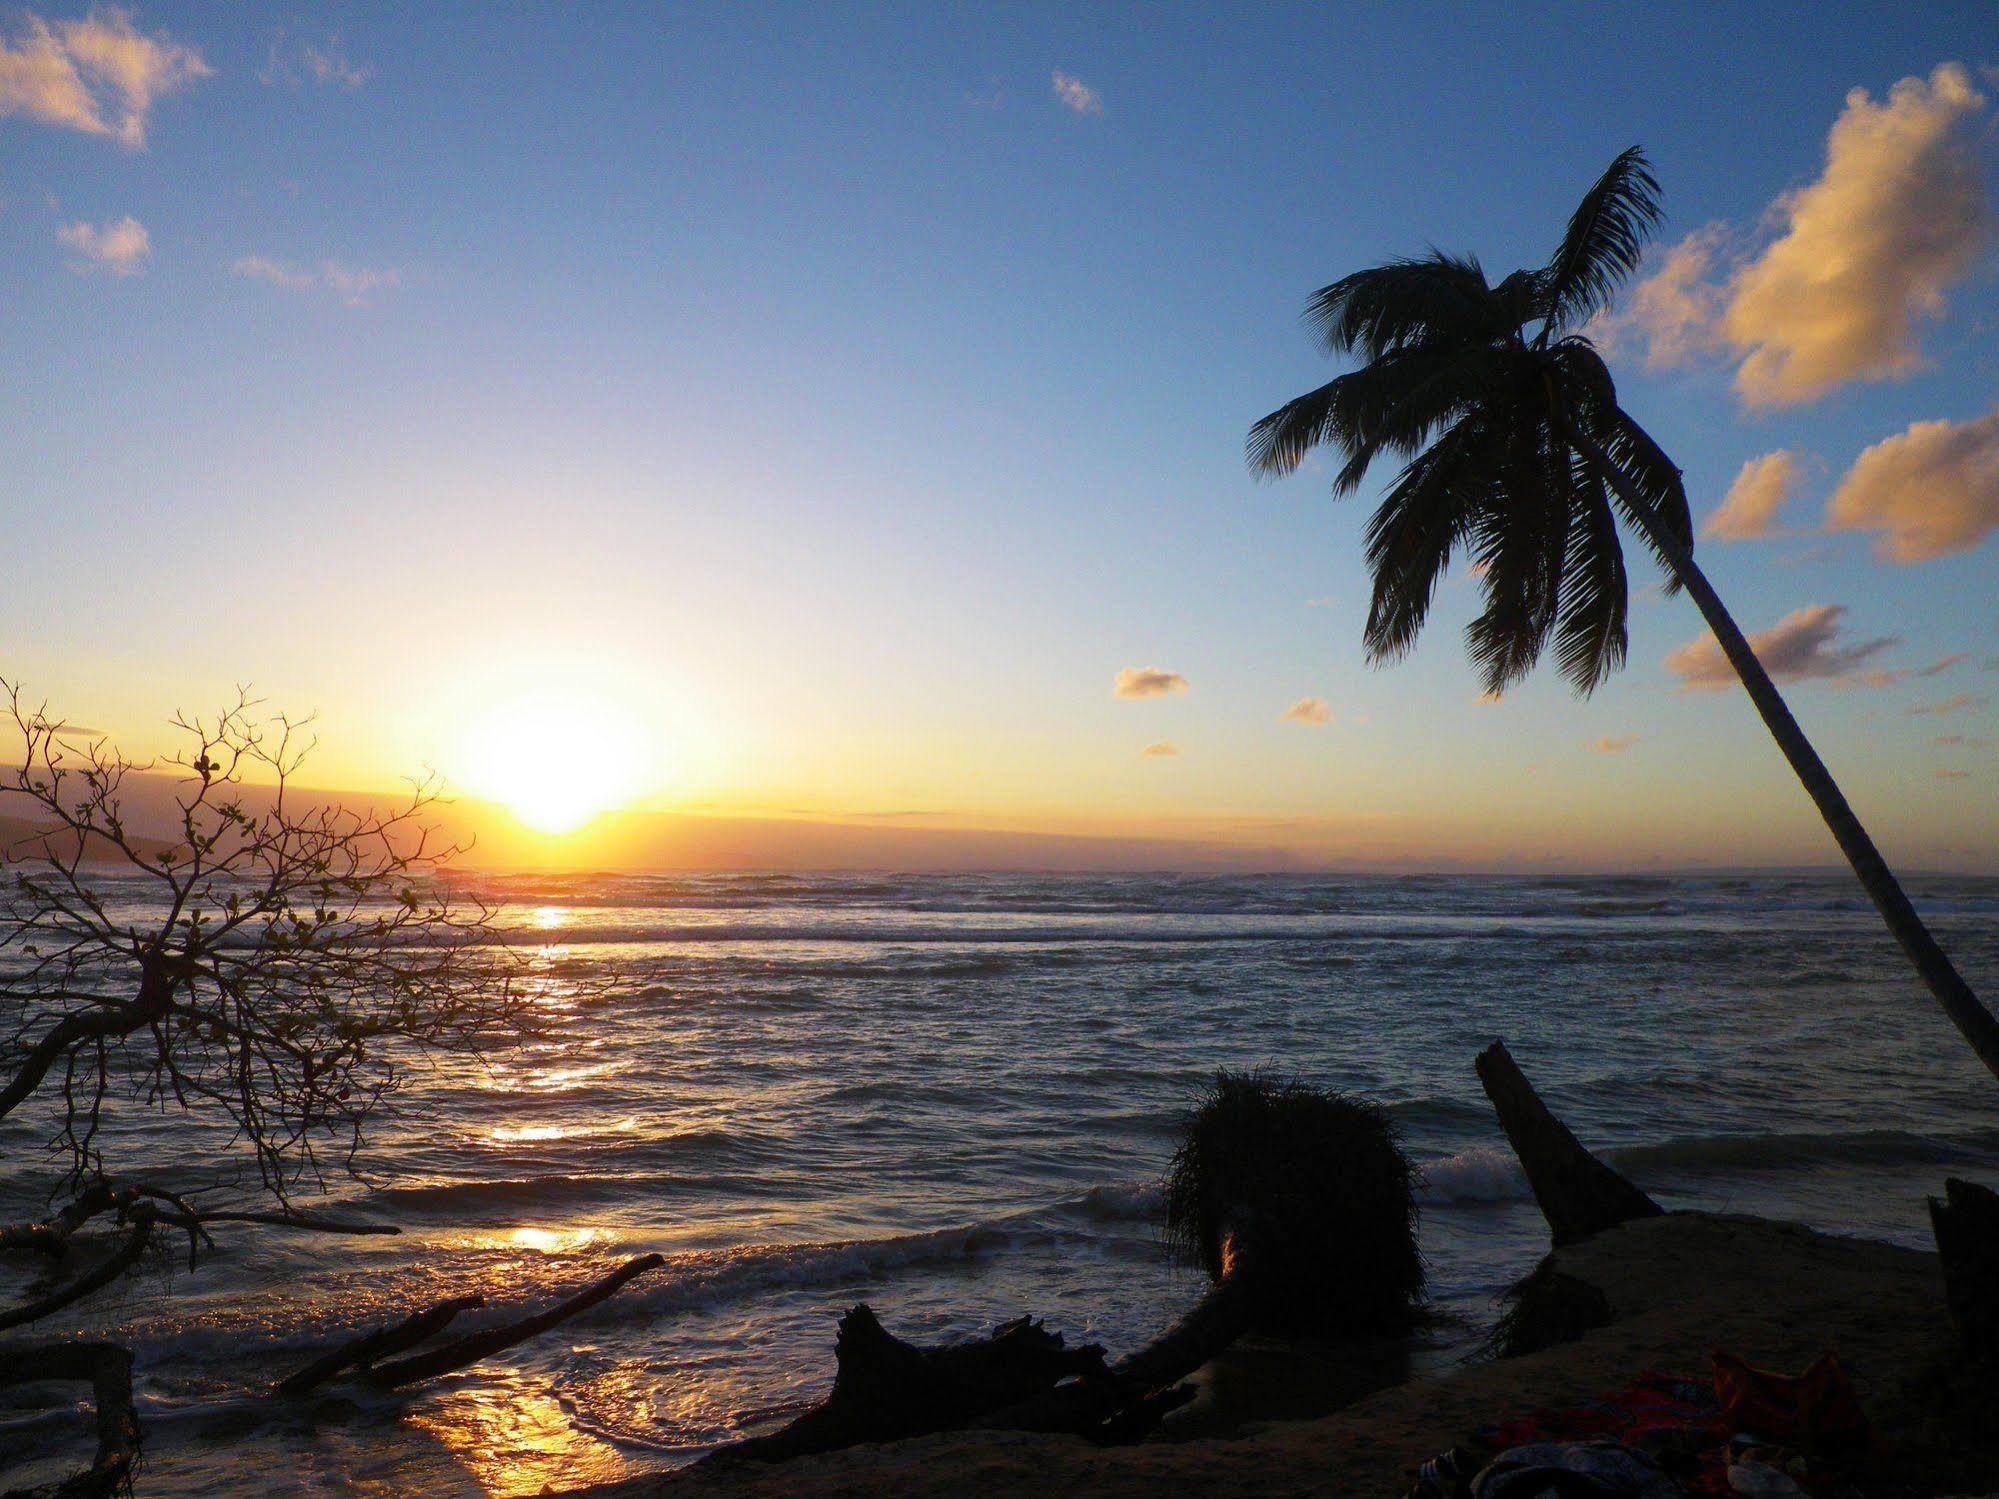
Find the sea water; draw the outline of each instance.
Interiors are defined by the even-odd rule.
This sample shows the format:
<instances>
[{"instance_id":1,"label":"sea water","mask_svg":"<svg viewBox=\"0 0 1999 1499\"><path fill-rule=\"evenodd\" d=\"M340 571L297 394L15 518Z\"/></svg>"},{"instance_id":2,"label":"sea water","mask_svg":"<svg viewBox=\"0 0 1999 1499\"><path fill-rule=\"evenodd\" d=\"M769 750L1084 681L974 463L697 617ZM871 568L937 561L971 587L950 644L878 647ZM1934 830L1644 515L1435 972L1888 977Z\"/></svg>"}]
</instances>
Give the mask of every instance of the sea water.
<instances>
[{"instance_id":1,"label":"sea water","mask_svg":"<svg viewBox=\"0 0 1999 1499\"><path fill-rule=\"evenodd\" d=\"M1545 1233L1474 1078L1472 1055L1500 1036L1563 1119L1667 1206L1756 1212L1923 1246L1925 1198L1950 1173L1999 1178L1999 1089L1944 1020L1851 880L1831 875L1615 878L746 875L507 877L482 882L551 980L552 1033L524 1053L422 1069L367 1143L363 1179L328 1182L340 1210L401 1225L397 1238L338 1238L223 1224L199 1267L161 1266L58 1323L124 1339L136 1350L147 1494L527 1494L676 1464L794 1412L828 1387L836 1316L863 1300L898 1334L925 1341L971 1335L1024 1310L1116 1354L1164 1324L1202 1288L1161 1243L1159 1185L1185 1114L1217 1068L1257 1068L1379 1100L1423 1170L1422 1235L1445 1355L1467 1343L1545 1247ZM658 1250L668 1262L592 1312L502 1356L399 1396L335 1385L319 1400L272 1402L261 1389L326 1345L457 1291L483 1291L491 1318L535 1309L636 1253ZM1919 878L1911 893L1974 987L1999 1000L1999 880ZM51 1476L88 1453L87 1407L0 1395L0 1457ZM0 1124L0 1217L45 1212L47 1122L26 1116ZM172 1183L193 1169L188 1137L173 1119L120 1120L109 1143L117 1168ZM16 1300L39 1267L0 1265L0 1292Z\"/></svg>"}]
</instances>

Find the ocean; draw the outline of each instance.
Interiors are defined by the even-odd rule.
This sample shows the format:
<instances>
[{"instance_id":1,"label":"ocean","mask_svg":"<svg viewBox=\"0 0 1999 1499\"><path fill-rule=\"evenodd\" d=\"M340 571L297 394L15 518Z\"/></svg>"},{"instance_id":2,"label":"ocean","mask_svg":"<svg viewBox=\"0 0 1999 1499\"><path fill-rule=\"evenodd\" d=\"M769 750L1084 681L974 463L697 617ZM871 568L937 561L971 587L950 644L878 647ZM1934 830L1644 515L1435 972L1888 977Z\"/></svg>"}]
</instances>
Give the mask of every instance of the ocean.
<instances>
[{"instance_id":1,"label":"ocean","mask_svg":"<svg viewBox=\"0 0 1999 1499\"><path fill-rule=\"evenodd\" d=\"M336 1238L218 1225L219 1250L191 1273L182 1259L97 1299L85 1325L137 1350L147 1495L520 1495L677 1464L792 1412L827 1388L836 1316L866 1300L895 1333L925 1341L968 1335L1024 1311L1115 1353L1140 1341L1200 1293L1199 1273L1171 1263L1159 1236L1159 1186L1183 1118L1217 1068L1256 1068L1379 1100L1423 1170L1422 1238L1440 1321L1420 1355L1436 1365L1461 1356L1545 1246L1545 1232L1473 1076L1472 1055L1501 1037L1565 1122L1668 1206L1756 1212L1919 1246L1929 1243L1924 1199L1949 1173L1999 1179L1999 1091L1928 997L1852 880L1834 875L1607 878L748 875L506 877L480 881L553 981L554 1033L527 1053L426 1069L369 1141L365 1180L330 1183L341 1208L401 1224L399 1238ZM315 1402L275 1403L257 1392L323 1346L445 1295L479 1288L494 1315L539 1306L635 1253L658 1250L669 1262L586 1316L486 1364L398 1397L340 1385ZM1974 987L1999 1001L1999 879L1917 878L1911 892ZM0 1389L0 1457L24 1463L14 1482L57 1473L87 1452L85 1406L34 1406ZM0 1124L0 1218L43 1213L45 1119ZM190 1158L185 1132L160 1119L119 1122L112 1145L126 1171L172 1182ZM36 1267L8 1264L0 1292L14 1300Z\"/></svg>"}]
</instances>

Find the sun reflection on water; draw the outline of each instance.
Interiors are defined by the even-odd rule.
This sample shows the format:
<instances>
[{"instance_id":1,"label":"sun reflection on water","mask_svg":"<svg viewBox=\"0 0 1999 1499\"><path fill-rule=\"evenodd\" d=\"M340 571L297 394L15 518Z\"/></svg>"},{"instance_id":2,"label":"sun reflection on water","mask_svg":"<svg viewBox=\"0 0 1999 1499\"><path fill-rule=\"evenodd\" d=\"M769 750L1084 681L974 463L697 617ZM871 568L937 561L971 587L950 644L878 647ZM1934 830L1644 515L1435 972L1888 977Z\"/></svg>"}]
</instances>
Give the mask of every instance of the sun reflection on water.
<instances>
[{"instance_id":1,"label":"sun reflection on water","mask_svg":"<svg viewBox=\"0 0 1999 1499\"><path fill-rule=\"evenodd\" d=\"M511 1499L618 1478L628 1466L614 1448L576 1427L561 1403L517 1376L506 1376L499 1387L461 1387L445 1391L408 1414L406 1419L436 1439L492 1499Z\"/></svg>"},{"instance_id":2,"label":"sun reflection on water","mask_svg":"<svg viewBox=\"0 0 1999 1499\"><path fill-rule=\"evenodd\" d=\"M529 1226L520 1226L507 1231L503 1241L507 1246L527 1249L546 1254L572 1252L607 1237L602 1230L588 1227L566 1228L552 1228Z\"/></svg>"}]
</instances>

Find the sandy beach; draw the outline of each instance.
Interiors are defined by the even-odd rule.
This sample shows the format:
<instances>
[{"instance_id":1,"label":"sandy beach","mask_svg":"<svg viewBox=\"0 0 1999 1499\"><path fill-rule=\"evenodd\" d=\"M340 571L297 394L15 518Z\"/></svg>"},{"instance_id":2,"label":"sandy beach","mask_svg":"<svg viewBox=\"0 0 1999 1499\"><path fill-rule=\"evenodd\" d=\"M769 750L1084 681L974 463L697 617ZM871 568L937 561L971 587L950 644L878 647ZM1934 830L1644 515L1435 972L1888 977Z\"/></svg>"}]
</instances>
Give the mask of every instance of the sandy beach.
<instances>
[{"instance_id":1,"label":"sandy beach","mask_svg":"<svg viewBox=\"0 0 1999 1499\"><path fill-rule=\"evenodd\" d=\"M1398 1495L1406 1490L1418 1465L1488 1425L1542 1406L1572 1404L1613 1391L1644 1370L1702 1374L1717 1347L1768 1368L1796 1371L1828 1349L1838 1353L1879 1418L1895 1426L1907 1388L1927 1377L1949 1344L1936 1258L1931 1254L1747 1217L1680 1213L1622 1226L1556 1254L1560 1269L1605 1291L1614 1321L1574 1342L1518 1358L1469 1365L1445 1376L1384 1390L1324 1419L1270 1423L1231 1439L1165 1440L1104 1450L1075 1439L1004 1433L942 1435L838 1453L760 1470L692 1472L591 1489L591 1499L805 1496L809 1499L1070 1493L1122 1496ZM1882 1456L1890 1485L1936 1457L1902 1450Z\"/></svg>"}]
</instances>

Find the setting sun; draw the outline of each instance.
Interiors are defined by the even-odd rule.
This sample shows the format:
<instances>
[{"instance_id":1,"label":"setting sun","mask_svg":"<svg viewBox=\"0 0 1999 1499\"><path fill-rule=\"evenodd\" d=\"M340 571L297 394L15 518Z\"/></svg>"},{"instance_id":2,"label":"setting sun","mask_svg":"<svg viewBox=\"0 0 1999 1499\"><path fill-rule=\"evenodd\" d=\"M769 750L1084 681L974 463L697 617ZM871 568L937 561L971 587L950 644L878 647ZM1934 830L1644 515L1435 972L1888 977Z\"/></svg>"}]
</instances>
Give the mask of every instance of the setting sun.
<instances>
[{"instance_id":1,"label":"setting sun","mask_svg":"<svg viewBox=\"0 0 1999 1499\"><path fill-rule=\"evenodd\" d=\"M545 834L569 833L642 791L649 772L647 739L632 713L614 698L573 684L555 683L522 688L469 715L455 776L469 793L504 805L522 823Z\"/></svg>"}]
</instances>

